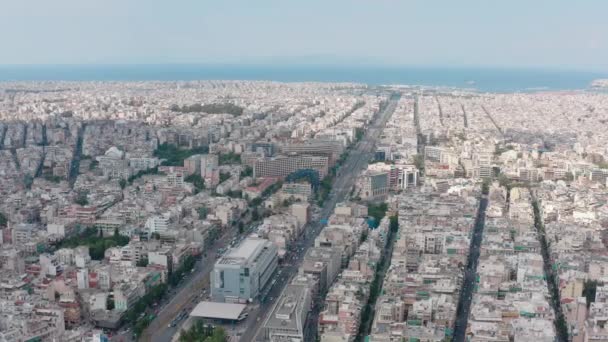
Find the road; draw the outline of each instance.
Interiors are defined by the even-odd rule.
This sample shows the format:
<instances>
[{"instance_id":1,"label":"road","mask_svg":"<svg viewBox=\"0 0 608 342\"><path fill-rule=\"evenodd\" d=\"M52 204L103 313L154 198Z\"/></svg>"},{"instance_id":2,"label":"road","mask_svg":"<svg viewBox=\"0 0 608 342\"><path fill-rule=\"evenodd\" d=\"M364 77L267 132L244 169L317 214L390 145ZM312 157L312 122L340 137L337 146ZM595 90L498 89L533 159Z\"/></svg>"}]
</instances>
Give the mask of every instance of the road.
<instances>
[{"instance_id":1,"label":"road","mask_svg":"<svg viewBox=\"0 0 608 342\"><path fill-rule=\"evenodd\" d=\"M532 191L532 200L531 204L533 208L535 227L541 247L541 253L543 258L545 278L547 279L547 286L552 299L549 302L554 310L555 316L554 322L556 331L556 342L565 342L570 340L568 334L568 328L561 305L559 281L559 277L555 273L553 267L556 264L551 255L546 237L542 214L540 211L540 205L535 193Z\"/></svg>"},{"instance_id":2,"label":"road","mask_svg":"<svg viewBox=\"0 0 608 342\"><path fill-rule=\"evenodd\" d=\"M181 285L171 291L171 294L175 293L168 303L162 307L156 318L141 336L141 340L146 341L161 342L170 341L172 337L178 330L179 326L170 328L168 326L173 319L183 310L192 306L199 301L196 297L208 286L210 273L212 270L217 256L217 250L226 246L231 239L236 235L236 230L232 229L213 243L203 258L197 261L194 267L194 272L189 275Z\"/></svg>"},{"instance_id":3,"label":"road","mask_svg":"<svg viewBox=\"0 0 608 342\"><path fill-rule=\"evenodd\" d=\"M206 249L206 255L194 265L194 271L184 280L182 284L172 290L169 294L169 302L165 305L161 304L161 308L155 319L143 333L140 340L144 341L161 342L169 341L180 329L185 320L178 322L176 326L170 327L169 325L173 320L182 310L186 310L190 311L203 298L197 298L205 289L209 295L210 274L218 256L217 250L228 247L231 240L239 236L237 228L231 227L210 247ZM258 224L252 221L246 231L240 234L241 238L249 234L252 228ZM251 221L251 216L249 213L244 221ZM130 335L130 333L125 333L124 336Z\"/></svg>"},{"instance_id":4,"label":"road","mask_svg":"<svg viewBox=\"0 0 608 342\"><path fill-rule=\"evenodd\" d=\"M395 109L400 96L399 94L394 94L382 112L377 114L363 137L350 152L345 162L339 170L329 196L320 211L320 218L327 219L333 211L337 203L344 201L349 194L360 171L366 166L373 156L376 142L388 120ZM297 273L298 269L307 250L314 245L314 241L324 225L318 220L309 224L304 235L298 242L291 255L292 261L281 269L281 274L266 296L269 300L263 301L255 312L250 313L246 328L242 334L241 341L264 340L260 330L264 321L271 310L275 301L293 276ZM311 321L309 335L315 335L318 310L313 310L313 317ZM314 336L309 336L307 340L313 340Z\"/></svg>"},{"instance_id":5,"label":"road","mask_svg":"<svg viewBox=\"0 0 608 342\"><path fill-rule=\"evenodd\" d=\"M77 132L76 143L74 149L73 158L70 167L68 178L70 186L73 187L78 175L80 166L80 162L82 155L82 148L83 140L86 128L86 123L82 123Z\"/></svg>"},{"instance_id":6,"label":"road","mask_svg":"<svg viewBox=\"0 0 608 342\"><path fill-rule=\"evenodd\" d=\"M482 194L474 226L466 268L465 269L463 283L458 304L453 336L452 342L461 342L465 341L465 337L473 293L476 285L476 272L480 251L480 247L482 240L482 235L485 223L485 214L488 203L487 194Z\"/></svg>"},{"instance_id":7,"label":"road","mask_svg":"<svg viewBox=\"0 0 608 342\"><path fill-rule=\"evenodd\" d=\"M231 234L223 236L209 249L206 257L195 265L195 271L189 279L185 280L183 285L176 289L177 294L159 312L156 318L144 332L140 340L144 341L161 342L170 341L173 335L179 331L181 323L174 327L167 327L170 323L181 311L190 307L200 300L195 297L202 293L203 288L208 290L210 273L218 256L216 251L226 246L230 240L237 235L234 230ZM341 168L335 181L330 194L319 214L320 218L328 218L337 203L344 200L351 190L356 176L361 169L372 158L376 141L390 116L396 107L399 97L395 95L381 113L377 114L362 140L356 145ZM250 312L250 319L244 322L245 328L242 334L244 341L250 341L253 334L257 335L264 319L255 320L254 318L266 316L274 301L280 294L290 279L296 274L306 250L311 246L323 225L318 221L311 224L296 244L296 248L287 256L287 262L280 269L281 274L277 277L274 285L266 289L260 304Z\"/></svg>"}]
</instances>

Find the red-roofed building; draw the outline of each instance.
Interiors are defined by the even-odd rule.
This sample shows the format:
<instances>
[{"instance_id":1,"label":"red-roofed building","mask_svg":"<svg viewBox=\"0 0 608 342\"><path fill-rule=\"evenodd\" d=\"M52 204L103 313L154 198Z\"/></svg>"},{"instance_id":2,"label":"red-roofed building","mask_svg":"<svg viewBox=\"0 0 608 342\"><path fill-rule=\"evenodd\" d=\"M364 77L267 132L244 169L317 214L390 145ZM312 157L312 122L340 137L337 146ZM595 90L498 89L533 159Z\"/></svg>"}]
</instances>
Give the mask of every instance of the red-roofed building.
<instances>
[{"instance_id":1,"label":"red-roofed building","mask_svg":"<svg viewBox=\"0 0 608 342\"><path fill-rule=\"evenodd\" d=\"M258 181L256 185L247 187L244 192L248 197L249 199L253 199L261 196L263 192L278 181L278 178L268 177L264 178L258 178Z\"/></svg>"}]
</instances>

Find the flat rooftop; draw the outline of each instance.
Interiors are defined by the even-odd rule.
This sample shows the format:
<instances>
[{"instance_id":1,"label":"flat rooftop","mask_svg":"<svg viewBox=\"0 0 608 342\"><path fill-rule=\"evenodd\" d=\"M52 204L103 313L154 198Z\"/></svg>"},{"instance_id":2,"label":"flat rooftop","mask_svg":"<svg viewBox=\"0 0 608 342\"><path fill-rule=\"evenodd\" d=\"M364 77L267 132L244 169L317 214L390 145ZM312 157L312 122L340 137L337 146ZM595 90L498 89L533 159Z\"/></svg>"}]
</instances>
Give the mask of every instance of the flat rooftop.
<instances>
[{"instance_id":1,"label":"flat rooftop","mask_svg":"<svg viewBox=\"0 0 608 342\"><path fill-rule=\"evenodd\" d=\"M214 319L237 320L246 307L246 304L238 304L228 303L214 302L202 301L194 308L190 314L191 317L196 317Z\"/></svg>"},{"instance_id":2,"label":"flat rooftop","mask_svg":"<svg viewBox=\"0 0 608 342\"><path fill-rule=\"evenodd\" d=\"M301 321L307 314L308 308L305 308L303 301L308 294L308 289L306 285L294 285L290 284L285 288L273 310L266 320L264 327L269 328L302 332L304 328Z\"/></svg>"},{"instance_id":3,"label":"flat rooftop","mask_svg":"<svg viewBox=\"0 0 608 342\"><path fill-rule=\"evenodd\" d=\"M227 255L228 258L239 258L248 259L253 256L257 249L261 249L267 240L255 238L247 238L237 247L231 250Z\"/></svg>"}]
</instances>

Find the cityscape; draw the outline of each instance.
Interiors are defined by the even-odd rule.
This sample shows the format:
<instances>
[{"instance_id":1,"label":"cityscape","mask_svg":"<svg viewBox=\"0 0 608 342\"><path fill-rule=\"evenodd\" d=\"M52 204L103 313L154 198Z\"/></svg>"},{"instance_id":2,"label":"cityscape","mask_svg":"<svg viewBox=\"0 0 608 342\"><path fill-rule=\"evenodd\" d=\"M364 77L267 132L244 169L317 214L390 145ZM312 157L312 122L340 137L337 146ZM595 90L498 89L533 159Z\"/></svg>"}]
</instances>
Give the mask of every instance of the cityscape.
<instances>
[{"instance_id":1,"label":"cityscape","mask_svg":"<svg viewBox=\"0 0 608 342\"><path fill-rule=\"evenodd\" d=\"M608 307L606 278L608 213L608 171L607 146L608 94L600 90L496 94L450 89L397 86L372 87L361 84L204 81L107 83L73 82L5 83L2 90L0 135L1 195L1 341L194 341L197 334L228 341L598 341L608 337L604 314Z\"/></svg>"},{"instance_id":2,"label":"cityscape","mask_svg":"<svg viewBox=\"0 0 608 342\"><path fill-rule=\"evenodd\" d=\"M398 1L304 0L143 1L5 0L0 15L3 48L0 57L0 342L608 342L608 21L608 1Z\"/></svg>"}]
</instances>

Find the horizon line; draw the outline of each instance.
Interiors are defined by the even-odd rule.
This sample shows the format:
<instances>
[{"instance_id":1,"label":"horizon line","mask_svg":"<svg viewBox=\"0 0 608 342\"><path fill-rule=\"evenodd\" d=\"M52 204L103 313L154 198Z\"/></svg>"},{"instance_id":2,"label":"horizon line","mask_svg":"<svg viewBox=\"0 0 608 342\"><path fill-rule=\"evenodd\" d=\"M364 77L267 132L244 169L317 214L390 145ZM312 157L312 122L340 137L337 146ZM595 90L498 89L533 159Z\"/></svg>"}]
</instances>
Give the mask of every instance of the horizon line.
<instances>
[{"instance_id":1,"label":"horizon line","mask_svg":"<svg viewBox=\"0 0 608 342\"><path fill-rule=\"evenodd\" d=\"M367 69L371 68L384 69L434 69L457 70L505 70L559 72L592 73L604 74L608 75L608 69L592 68L585 68L570 66L544 66L490 65L469 65L409 64L377 63L345 63L341 64L333 62L319 63L267 62L246 62L242 63L226 62L148 62L141 63L124 62L118 63L12 63L0 64L0 68L25 68L48 67L155 67L169 66L174 67L255 67L277 68L278 69L287 67L310 68L357 69Z\"/></svg>"}]
</instances>

